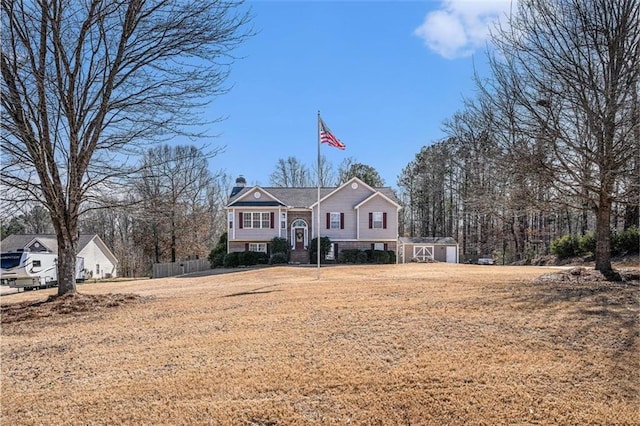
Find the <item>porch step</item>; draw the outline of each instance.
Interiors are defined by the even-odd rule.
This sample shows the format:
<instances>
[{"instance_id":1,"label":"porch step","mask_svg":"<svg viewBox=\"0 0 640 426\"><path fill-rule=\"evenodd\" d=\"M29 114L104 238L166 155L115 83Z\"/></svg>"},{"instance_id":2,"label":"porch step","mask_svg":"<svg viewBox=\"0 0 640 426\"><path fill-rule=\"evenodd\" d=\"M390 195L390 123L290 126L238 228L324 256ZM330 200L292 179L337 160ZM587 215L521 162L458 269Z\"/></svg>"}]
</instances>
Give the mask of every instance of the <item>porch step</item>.
<instances>
[{"instance_id":1,"label":"porch step","mask_svg":"<svg viewBox=\"0 0 640 426\"><path fill-rule=\"evenodd\" d=\"M309 262L309 254L308 250L292 250L290 253L290 262L293 263L308 264Z\"/></svg>"}]
</instances>

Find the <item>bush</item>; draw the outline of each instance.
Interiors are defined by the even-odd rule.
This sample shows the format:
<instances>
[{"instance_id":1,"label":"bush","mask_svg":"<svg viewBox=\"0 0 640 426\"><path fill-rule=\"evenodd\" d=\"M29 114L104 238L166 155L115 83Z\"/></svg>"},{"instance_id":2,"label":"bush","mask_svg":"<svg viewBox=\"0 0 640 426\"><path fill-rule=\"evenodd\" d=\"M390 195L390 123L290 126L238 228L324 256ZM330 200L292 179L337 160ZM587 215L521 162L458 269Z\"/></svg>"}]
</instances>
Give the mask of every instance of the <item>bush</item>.
<instances>
[{"instance_id":1,"label":"bush","mask_svg":"<svg viewBox=\"0 0 640 426\"><path fill-rule=\"evenodd\" d=\"M270 242L270 251L272 254L281 253L285 255L287 260L289 260L290 248L289 243L286 238L274 237Z\"/></svg>"},{"instance_id":2,"label":"bush","mask_svg":"<svg viewBox=\"0 0 640 426\"><path fill-rule=\"evenodd\" d=\"M355 264L356 262L357 254L361 251L357 249L344 249L346 250L341 250L339 254L338 261L339 263L350 264Z\"/></svg>"},{"instance_id":3,"label":"bush","mask_svg":"<svg viewBox=\"0 0 640 426\"><path fill-rule=\"evenodd\" d=\"M267 254L263 252L247 251L243 252L239 252L238 259L239 265L250 266L261 264L267 264L269 259Z\"/></svg>"},{"instance_id":4,"label":"bush","mask_svg":"<svg viewBox=\"0 0 640 426\"><path fill-rule=\"evenodd\" d=\"M611 248L612 254L619 255L631 253L638 253L640 250L640 233L638 227L632 227L613 234L611 240Z\"/></svg>"},{"instance_id":5,"label":"bush","mask_svg":"<svg viewBox=\"0 0 640 426\"><path fill-rule=\"evenodd\" d=\"M222 267L224 263L224 258L226 254L227 250L227 234L225 231L220 237L216 245L209 254L208 259L212 268Z\"/></svg>"},{"instance_id":6,"label":"bush","mask_svg":"<svg viewBox=\"0 0 640 426\"><path fill-rule=\"evenodd\" d=\"M280 264L287 264L288 262L288 257L286 253L281 252L277 252L272 255L269 260L269 264L271 265Z\"/></svg>"},{"instance_id":7,"label":"bush","mask_svg":"<svg viewBox=\"0 0 640 426\"><path fill-rule=\"evenodd\" d=\"M227 253L215 253L212 251L208 258L212 269L215 268L219 268L224 266L224 261L226 254Z\"/></svg>"},{"instance_id":8,"label":"bush","mask_svg":"<svg viewBox=\"0 0 640 426\"><path fill-rule=\"evenodd\" d=\"M224 257L223 266L226 268L234 268L238 266L239 264L239 253L237 252L233 252L226 254Z\"/></svg>"},{"instance_id":9,"label":"bush","mask_svg":"<svg viewBox=\"0 0 640 426\"><path fill-rule=\"evenodd\" d=\"M389 262L387 263L394 264L398 261L397 260L395 251L391 250L388 250L387 252L389 256Z\"/></svg>"},{"instance_id":10,"label":"bush","mask_svg":"<svg viewBox=\"0 0 640 426\"><path fill-rule=\"evenodd\" d=\"M579 253L575 253L578 254L584 255L591 254L595 254L596 246L596 239L594 233L587 233L580 239L579 244Z\"/></svg>"},{"instance_id":11,"label":"bush","mask_svg":"<svg viewBox=\"0 0 640 426\"><path fill-rule=\"evenodd\" d=\"M326 257L331 247L331 241L329 237L321 237L320 240L321 259L321 263L326 263ZM309 245L309 258L311 263L317 263L317 238L313 238Z\"/></svg>"},{"instance_id":12,"label":"bush","mask_svg":"<svg viewBox=\"0 0 640 426\"><path fill-rule=\"evenodd\" d=\"M365 264L369 262L369 260L366 252L361 250L358 250L356 254L356 262L354 263L361 264Z\"/></svg>"},{"instance_id":13,"label":"bush","mask_svg":"<svg viewBox=\"0 0 640 426\"><path fill-rule=\"evenodd\" d=\"M389 260L390 257L387 251L375 250L373 250L371 262L378 264L385 264L390 263Z\"/></svg>"},{"instance_id":14,"label":"bush","mask_svg":"<svg viewBox=\"0 0 640 426\"><path fill-rule=\"evenodd\" d=\"M579 239L575 236L571 235L565 235L552 241L551 246L551 250L552 254L556 255L560 259L564 259L575 256L580 255L580 243Z\"/></svg>"}]
</instances>

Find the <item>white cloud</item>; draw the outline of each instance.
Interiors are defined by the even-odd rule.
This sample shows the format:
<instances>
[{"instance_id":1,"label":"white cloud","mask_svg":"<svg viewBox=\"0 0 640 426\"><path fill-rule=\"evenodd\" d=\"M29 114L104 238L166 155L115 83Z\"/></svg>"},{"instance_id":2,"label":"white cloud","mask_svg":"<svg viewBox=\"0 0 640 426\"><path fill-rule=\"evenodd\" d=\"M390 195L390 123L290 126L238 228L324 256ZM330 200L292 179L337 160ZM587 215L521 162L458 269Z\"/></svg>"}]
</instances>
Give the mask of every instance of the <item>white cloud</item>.
<instances>
[{"instance_id":1,"label":"white cloud","mask_svg":"<svg viewBox=\"0 0 640 426\"><path fill-rule=\"evenodd\" d=\"M503 19L515 5L515 0L443 0L438 9L427 14L422 24L414 30L414 34L423 39L427 48L448 59L469 56L476 50L485 46L491 28L499 19Z\"/></svg>"}]
</instances>

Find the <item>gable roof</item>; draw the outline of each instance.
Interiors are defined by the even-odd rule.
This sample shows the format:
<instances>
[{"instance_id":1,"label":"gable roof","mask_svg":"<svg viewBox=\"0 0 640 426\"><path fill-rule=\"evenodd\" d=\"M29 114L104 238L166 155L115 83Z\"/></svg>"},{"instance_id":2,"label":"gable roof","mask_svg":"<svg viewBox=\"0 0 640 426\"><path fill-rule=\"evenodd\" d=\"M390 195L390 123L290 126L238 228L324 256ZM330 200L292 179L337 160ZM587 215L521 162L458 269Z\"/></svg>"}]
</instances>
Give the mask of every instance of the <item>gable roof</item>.
<instances>
[{"instance_id":1,"label":"gable roof","mask_svg":"<svg viewBox=\"0 0 640 426\"><path fill-rule=\"evenodd\" d=\"M317 204L318 194L318 187L300 187L296 188L286 187L256 187L245 187L234 195L230 197L227 207L254 206L274 206L278 205L291 208L310 208ZM324 187L320 188L320 195L321 201L339 189L350 183L355 179L373 191L376 191L397 205L397 199L393 190L389 187L372 188L357 178L353 178L339 187ZM275 199L279 200L281 204L257 201L243 201L244 197L250 193L254 188L259 188Z\"/></svg>"},{"instance_id":2,"label":"gable roof","mask_svg":"<svg viewBox=\"0 0 640 426\"><path fill-rule=\"evenodd\" d=\"M458 245L455 239L451 237L400 237L399 239L401 244L428 244L451 245Z\"/></svg>"},{"instance_id":3,"label":"gable roof","mask_svg":"<svg viewBox=\"0 0 640 426\"><path fill-rule=\"evenodd\" d=\"M52 253L58 253L57 238L55 235L49 234L40 235L36 234L14 234L8 236L0 242L0 248L2 252L23 250L37 240ZM97 234L79 234L77 252L82 251L90 242L95 240L95 242L108 257L112 259L113 263L117 265L117 260L110 250Z\"/></svg>"},{"instance_id":4,"label":"gable roof","mask_svg":"<svg viewBox=\"0 0 640 426\"><path fill-rule=\"evenodd\" d=\"M392 199L391 199L383 193L379 191L374 193L358 204L353 208L358 209L365 204L371 200L377 197L381 197L394 205L398 208L402 208L401 207L397 202Z\"/></svg>"}]
</instances>

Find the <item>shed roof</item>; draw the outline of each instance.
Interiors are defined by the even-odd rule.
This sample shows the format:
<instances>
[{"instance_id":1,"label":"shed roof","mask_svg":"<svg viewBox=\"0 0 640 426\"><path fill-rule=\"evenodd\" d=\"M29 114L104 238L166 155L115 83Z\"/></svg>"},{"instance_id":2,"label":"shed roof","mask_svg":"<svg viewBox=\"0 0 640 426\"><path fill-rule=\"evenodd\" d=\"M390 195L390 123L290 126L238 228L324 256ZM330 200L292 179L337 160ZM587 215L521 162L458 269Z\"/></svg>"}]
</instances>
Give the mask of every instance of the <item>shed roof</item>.
<instances>
[{"instance_id":1,"label":"shed roof","mask_svg":"<svg viewBox=\"0 0 640 426\"><path fill-rule=\"evenodd\" d=\"M458 245L455 239L451 237L400 237L399 239L401 244L423 244L446 245Z\"/></svg>"}]
</instances>

